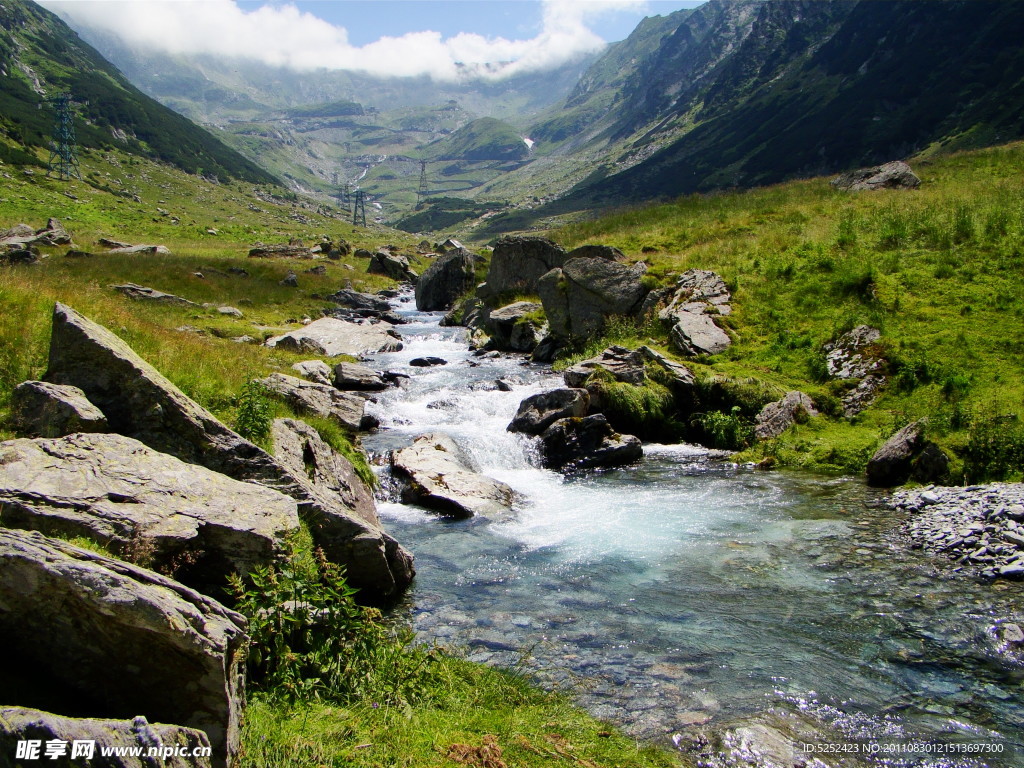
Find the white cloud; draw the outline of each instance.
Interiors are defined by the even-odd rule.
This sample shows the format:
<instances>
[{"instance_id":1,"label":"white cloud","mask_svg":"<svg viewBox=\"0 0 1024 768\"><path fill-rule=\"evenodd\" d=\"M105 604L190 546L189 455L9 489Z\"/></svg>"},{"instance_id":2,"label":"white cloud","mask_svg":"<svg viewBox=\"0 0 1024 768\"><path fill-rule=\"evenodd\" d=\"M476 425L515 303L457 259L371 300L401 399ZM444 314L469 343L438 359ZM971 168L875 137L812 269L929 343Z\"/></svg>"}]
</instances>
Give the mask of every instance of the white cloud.
<instances>
[{"instance_id":1,"label":"white cloud","mask_svg":"<svg viewBox=\"0 0 1024 768\"><path fill-rule=\"evenodd\" d=\"M605 12L644 9L646 0L543 0L543 21L541 31L531 39L514 40L465 32L445 39L438 31L413 32L397 37L383 37L362 47L349 44L346 28L325 21L290 4L265 6L246 12L232 0L42 0L46 7L80 23L112 32L133 45L180 54L212 54L245 58L302 71L324 68L358 70L381 76L431 75L434 79L451 81L471 76L498 79L519 73L550 68L602 47L604 43L588 26L588 21Z\"/></svg>"}]
</instances>

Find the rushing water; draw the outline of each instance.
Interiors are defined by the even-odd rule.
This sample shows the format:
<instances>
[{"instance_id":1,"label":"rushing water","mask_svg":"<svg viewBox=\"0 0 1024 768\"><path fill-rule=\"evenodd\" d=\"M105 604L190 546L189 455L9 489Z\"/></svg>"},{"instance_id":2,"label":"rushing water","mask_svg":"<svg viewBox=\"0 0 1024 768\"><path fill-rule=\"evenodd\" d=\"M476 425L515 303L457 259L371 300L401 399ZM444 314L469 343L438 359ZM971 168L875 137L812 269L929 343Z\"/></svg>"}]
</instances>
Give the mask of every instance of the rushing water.
<instances>
[{"instance_id":1,"label":"rushing water","mask_svg":"<svg viewBox=\"0 0 1024 768\"><path fill-rule=\"evenodd\" d=\"M381 455L430 430L448 433L475 457L484 473L510 484L519 495L515 510L503 519L451 521L412 506L381 501L380 513L390 531L415 554L418 575L406 604L423 639L468 648L472 659L526 667L548 686L565 686L583 706L645 738L662 739L695 723L723 720L775 706L801 708L851 738L996 744L1003 752L978 758L901 756L910 763L933 765L1024 765L1024 666L998 646L998 623L1021 618L1018 585L984 584L950 574L897 538L898 516L874 503L879 496L855 479L757 471L710 460L693 446L645 446L645 459L634 467L570 477L537 468L531 440L505 431L523 397L561 385L560 378L517 357L477 358L468 351L463 330L440 328L438 313L416 313L406 297L397 307L411 322L402 328L405 350L376 357L375 367L409 374L410 378L370 407L384 427L364 442L370 451ZM448 365L425 369L409 366L411 358L444 357ZM494 388L498 377L513 385L509 393Z\"/></svg>"}]
</instances>

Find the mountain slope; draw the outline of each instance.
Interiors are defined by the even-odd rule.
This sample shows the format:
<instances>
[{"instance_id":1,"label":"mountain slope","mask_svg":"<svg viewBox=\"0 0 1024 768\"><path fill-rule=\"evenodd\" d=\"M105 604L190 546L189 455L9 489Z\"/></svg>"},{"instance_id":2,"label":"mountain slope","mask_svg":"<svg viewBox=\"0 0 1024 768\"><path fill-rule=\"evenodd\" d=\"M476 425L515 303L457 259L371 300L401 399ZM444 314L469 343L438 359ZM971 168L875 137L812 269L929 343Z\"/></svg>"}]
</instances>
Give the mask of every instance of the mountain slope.
<instances>
[{"instance_id":1,"label":"mountain slope","mask_svg":"<svg viewBox=\"0 0 1024 768\"><path fill-rule=\"evenodd\" d=\"M112 146L174 165L190 173L232 177L256 183L275 183L274 177L220 142L212 135L142 93L53 14L26 0L5 0L0 7L0 129L13 143L26 147L47 147L54 119L52 109L43 107L43 100L65 91L72 93L78 144L99 149ZM31 156L8 146L5 153L9 161L28 162Z\"/></svg>"},{"instance_id":2,"label":"mountain slope","mask_svg":"<svg viewBox=\"0 0 1024 768\"><path fill-rule=\"evenodd\" d=\"M928 2L897 0L855 3L793 2L764 3L749 37L696 98L672 108L697 109L694 128L666 148L622 173L584 185L572 197L593 202L605 199L644 199L731 186L755 186L803 175L836 171L914 154L938 143L947 147L980 146L1024 136L1024 51L1018 43L1024 33L1024 3L987 0ZM655 108L648 98L636 108Z\"/></svg>"}]
</instances>

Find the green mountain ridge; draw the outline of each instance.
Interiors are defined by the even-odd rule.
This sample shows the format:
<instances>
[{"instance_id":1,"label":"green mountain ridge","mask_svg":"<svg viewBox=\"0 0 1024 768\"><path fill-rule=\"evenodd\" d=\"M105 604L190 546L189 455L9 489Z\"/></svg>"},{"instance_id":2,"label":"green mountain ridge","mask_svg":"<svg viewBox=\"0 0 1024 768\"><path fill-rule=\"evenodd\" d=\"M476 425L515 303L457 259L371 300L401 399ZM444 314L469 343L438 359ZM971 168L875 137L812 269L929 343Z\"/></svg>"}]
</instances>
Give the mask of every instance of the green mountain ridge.
<instances>
[{"instance_id":1,"label":"green mountain ridge","mask_svg":"<svg viewBox=\"0 0 1024 768\"><path fill-rule=\"evenodd\" d=\"M33 156L22 148L48 148L54 120L53 111L45 102L62 92L70 92L76 119L77 142L82 146L98 149L113 147L171 164L190 173L236 178L255 183L277 183L269 172L238 154L204 130L142 93L56 16L33 3L22 0L6 0L0 7L0 72L4 78L0 96L0 131L15 147L8 146L2 151L7 161L31 162Z\"/></svg>"}]
</instances>

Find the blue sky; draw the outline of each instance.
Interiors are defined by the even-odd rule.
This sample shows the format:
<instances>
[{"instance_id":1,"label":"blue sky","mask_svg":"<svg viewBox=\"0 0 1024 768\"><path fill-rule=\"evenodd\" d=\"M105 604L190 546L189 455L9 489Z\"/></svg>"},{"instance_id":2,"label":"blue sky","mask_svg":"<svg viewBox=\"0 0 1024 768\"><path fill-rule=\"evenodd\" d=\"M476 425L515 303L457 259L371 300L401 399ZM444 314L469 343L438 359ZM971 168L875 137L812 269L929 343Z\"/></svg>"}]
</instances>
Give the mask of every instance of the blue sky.
<instances>
[{"instance_id":1,"label":"blue sky","mask_svg":"<svg viewBox=\"0 0 1024 768\"><path fill-rule=\"evenodd\" d=\"M273 0L39 0L70 21L104 29L141 48L184 55L209 54L247 59L303 71L318 69L354 69L385 76L430 76L441 81L465 78L468 73L494 80L525 72L545 70L601 48L605 43L625 38L643 17L700 5L697 0Z\"/></svg>"}]
</instances>

